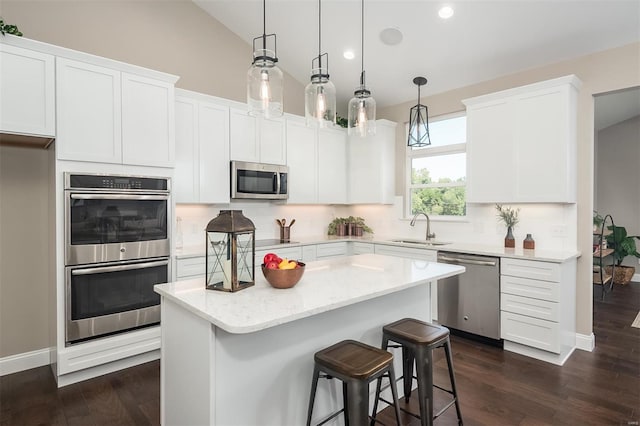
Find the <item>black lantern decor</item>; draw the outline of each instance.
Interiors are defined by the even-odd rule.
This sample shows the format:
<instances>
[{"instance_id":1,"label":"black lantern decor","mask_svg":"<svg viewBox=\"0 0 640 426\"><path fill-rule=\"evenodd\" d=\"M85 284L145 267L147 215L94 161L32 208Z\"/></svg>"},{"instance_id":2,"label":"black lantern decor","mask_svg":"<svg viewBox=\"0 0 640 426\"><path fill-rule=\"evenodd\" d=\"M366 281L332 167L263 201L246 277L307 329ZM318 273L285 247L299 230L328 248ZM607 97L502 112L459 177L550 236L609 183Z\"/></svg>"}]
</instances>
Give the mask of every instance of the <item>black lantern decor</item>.
<instances>
[{"instance_id":1,"label":"black lantern decor","mask_svg":"<svg viewBox=\"0 0 640 426\"><path fill-rule=\"evenodd\" d=\"M412 107L410 111L409 131L408 140L408 146L416 148L431 145L428 124L428 107L420 104L420 86L427 84L427 79L423 77L415 77L412 82L418 86L418 104Z\"/></svg>"},{"instance_id":2,"label":"black lantern decor","mask_svg":"<svg viewBox=\"0 0 640 426\"><path fill-rule=\"evenodd\" d=\"M240 210L221 210L218 216L211 220L206 227L206 288L210 290L217 290L233 292L255 285L255 227L252 221L244 216Z\"/></svg>"}]
</instances>

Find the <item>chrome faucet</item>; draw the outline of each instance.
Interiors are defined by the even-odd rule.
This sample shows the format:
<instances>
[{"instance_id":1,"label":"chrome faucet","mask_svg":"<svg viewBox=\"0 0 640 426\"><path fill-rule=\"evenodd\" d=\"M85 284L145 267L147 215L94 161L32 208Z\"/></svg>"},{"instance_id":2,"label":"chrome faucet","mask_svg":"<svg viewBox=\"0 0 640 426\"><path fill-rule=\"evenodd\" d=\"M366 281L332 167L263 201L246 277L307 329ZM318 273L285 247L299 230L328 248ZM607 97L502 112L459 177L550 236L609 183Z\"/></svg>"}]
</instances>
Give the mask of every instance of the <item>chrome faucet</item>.
<instances>
[{"instance_id":1,"label":"chrome faucet","mask_svg":"<svg viewBox=\"0 0 640 426\"><path fill-rule=\"evenodd\" d=\"M424 212L419 212L415 214L410 223L410 226L415 226L416 220L419 215L423 215L425 216L427 221L426 236L426 240L430 242L431 239L436 237L435 233L431 233L430 226L430 219L428 215Z\"/></svg>"}]
</instances>

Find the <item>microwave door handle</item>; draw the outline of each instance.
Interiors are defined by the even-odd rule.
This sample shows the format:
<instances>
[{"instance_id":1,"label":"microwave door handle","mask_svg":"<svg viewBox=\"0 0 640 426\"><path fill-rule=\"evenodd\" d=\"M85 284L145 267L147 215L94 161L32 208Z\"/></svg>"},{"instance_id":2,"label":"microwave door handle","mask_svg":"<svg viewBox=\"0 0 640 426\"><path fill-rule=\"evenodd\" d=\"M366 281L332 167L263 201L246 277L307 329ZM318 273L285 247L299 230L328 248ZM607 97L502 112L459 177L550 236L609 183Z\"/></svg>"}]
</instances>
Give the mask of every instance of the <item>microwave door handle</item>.
<instances>
[{"instance_id":1,"label":"microwave door handle","mask_svg":"<svg viewBox=\"0 0 640 426\"><path fill-rule=\"evenodd\" d=\"M158 200L162 201L170 199L168 195L159 195L119 194L96 194L76 193L72 193L70 196L71 199L86 199L84 200L98 199L127 200L127 199L134 200Z\"/></svg>"},{"instance_id":2,"label":"microwave door handle","mask_svg":"<svg viewBox=\"0 0 640 426\"><path fill-rule=\"evenodd\" d=\"M279 172L275 172L274 174L275 186L274 190L274 194L279 194L280 192L280 187L281 183L280 178L280 174Z\"/></svg>"},{"instance_id":3,"label":"microwave door handle","mask_svg":"<svg viewBox=\"0 0 640 426\"><path fill-rule=\"evenodd\" d=\"M71 271L71 275L77 276L82 275L86 275L100 273L116 272L121 271L129 270L146 268L158 266L163 266L168 265L169 261L168 260L164 261L159 261L139 263L123 265L119 265L100 267L89 268L75 269Z\"/></svg>"}]
</instances>

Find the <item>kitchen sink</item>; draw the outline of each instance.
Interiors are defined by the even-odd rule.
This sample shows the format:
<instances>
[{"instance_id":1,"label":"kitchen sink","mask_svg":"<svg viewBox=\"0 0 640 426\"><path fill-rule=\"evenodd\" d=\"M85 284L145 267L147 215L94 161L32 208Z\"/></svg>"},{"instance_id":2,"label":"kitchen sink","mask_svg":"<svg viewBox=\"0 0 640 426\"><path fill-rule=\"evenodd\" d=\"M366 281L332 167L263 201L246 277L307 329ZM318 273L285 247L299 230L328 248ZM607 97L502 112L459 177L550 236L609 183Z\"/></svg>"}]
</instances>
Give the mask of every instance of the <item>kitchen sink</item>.
<instances>
[{"instance_id":1,"label":"kitchen sink","mask_svg":"<svg viewBox=\"0 0 640 426\"><path fill-rule=\"evenodd\" d=\"M451 244L447 242L435 241L422 240L406 239L393 239L395 240L391 240L391 242L401 243L412 244L430 246L440 246L449 244Z\"/></svg>"}]
</instances>

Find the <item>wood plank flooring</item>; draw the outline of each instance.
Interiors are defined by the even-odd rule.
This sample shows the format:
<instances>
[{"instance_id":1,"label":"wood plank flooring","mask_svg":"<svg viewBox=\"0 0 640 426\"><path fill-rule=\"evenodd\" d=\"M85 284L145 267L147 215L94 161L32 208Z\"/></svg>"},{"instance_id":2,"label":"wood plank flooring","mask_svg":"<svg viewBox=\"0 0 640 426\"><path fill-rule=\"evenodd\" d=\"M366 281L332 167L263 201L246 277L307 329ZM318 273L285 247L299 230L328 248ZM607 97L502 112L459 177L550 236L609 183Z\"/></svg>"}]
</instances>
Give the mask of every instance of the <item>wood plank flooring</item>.
<instances>
[{"instance_id":1,"label":"wood plank flooring","mask_svg":"<svg viewBox=\"0 0 640 426\"><path fill-rule=\"evenodd\" d=\"M599 287L595 289L594 316L594 332L597 346L593 353L577 350L562 368L452 335L454 364L464 423L471 425L638 425L640 420L640 329L630 327L640 308L640 282L626 286L616 286L604 301L600 301ZM59 389L48 366L0 377L0 426L41 425L159 425L159 362L156 361ZM435 366L435 382L447 386L446 364L442 356L437 355ZM435 425L456 425L455 409L451 408L436 421ZM389 426L395 423L388 407L379 418ZM420 425L417 419L404 414L403 420L407 426ZM436 392L436 409L446 401L446 395ZM407 408L418 412L415 391Z\"/></svg>"}]
</instances>

